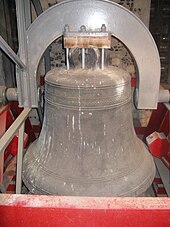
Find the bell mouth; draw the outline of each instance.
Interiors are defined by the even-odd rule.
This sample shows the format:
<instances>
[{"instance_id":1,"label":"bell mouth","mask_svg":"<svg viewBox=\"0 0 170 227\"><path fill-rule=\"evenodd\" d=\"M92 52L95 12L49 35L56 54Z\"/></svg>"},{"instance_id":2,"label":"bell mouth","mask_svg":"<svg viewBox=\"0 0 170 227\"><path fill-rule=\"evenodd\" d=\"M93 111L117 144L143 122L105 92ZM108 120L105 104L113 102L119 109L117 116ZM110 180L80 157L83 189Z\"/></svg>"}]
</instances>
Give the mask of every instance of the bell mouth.
<instances>
[{"instance_id":1,"label":"bell mouth","mask_svg":"<svg viewBox=\"0 0 170 227\"><path fill-rule=\"evenodd\" d=\"M143 159L135 168L127 169L121 173L116 175L112 170L110 175L101 178L91 179L81 178L77 179L76 177L69 178L65 176L61 177L56 173L49 171L49 169L36 161L34 163L34 165L31 165L27 162L23 162L27 170L30 170L30 168L34 168L34 172L35 176L29 177L28 175L30 172L23 171L23 180L26 186L32 194L60 195L65 196L86 196L90 197L92 196L103 197L108 197L112 196L117 197L130 197L143 196L152 183L156 172L155 166L152 158L148 151L145 147L143 143L139 139L139 145L142 149L143 154ZM26 157L31 160L37 160L32 153L28 153ZM39 178L43 179L38 186L35 179L37 178L36 173L39 173ZM33 146L36 144L32 144Z\"/></svg>"}]
</instances>

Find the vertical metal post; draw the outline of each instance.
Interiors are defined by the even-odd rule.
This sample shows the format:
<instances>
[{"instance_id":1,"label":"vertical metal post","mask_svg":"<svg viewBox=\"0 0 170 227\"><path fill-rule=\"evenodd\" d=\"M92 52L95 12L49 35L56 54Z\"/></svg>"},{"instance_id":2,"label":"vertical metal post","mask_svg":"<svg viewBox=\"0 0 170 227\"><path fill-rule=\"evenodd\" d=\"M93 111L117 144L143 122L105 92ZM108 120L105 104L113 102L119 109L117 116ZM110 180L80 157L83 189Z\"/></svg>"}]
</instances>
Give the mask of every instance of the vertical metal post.
<instances>
[{"instance_id":1,"label":"vertical metal post","mask_svg":"<svg viewBox=\"0 0 170 227\"><path fill-rule=\"evenodd\" d=\"M2 37L1 35L0 38L0 49L2 49L9 57L12 61L18 65L19 68L23 70L27 68L26 67L22 61L20 59L11 48Z\"/></svg>"},{"instance_id":2,"label":"vertical metal post","mask_svg":"<svg viewBox=\"0 0 170 227\"><path fill-rule=\"evenodd\" d=\"M0 153L0 186L3 182L3 178L4 168L4 151L1 155Z\"/></svg>"},{"instance_id":3,"label":"vertical metal post","mask_svg":"<svg viewBox=\"0 0 170 227\"><path fill-rule=\"evenodd\" d=\"M101 69L104 70L104 58L105 50L106 49L102 48L101 53Z\"/></svg>"},{"instance_id":4,"label":"vertical metal post","mask_svg":"<svg viewBox=\"0 0 170 227\"><path fill-rule=\"evenodd\" d=\"M44 53L45 67L45 73L46 73L51 69L50 60L50 53L49 46ZM37 16L39 16L42 12L43 14L43 10L40 0L31 0L31 1L34 6L34 8L36 12Z\"/></svg>"},{"instance_id":5,"label":"vertical metal post","mask_svg":"<svg viewBox=\"0 0 170 227\"><path fill-rule=\"evenodd\" d=\"M82 67L84 70L85 66L85 48L82 48Z\"/></svg>"},{"instance_id":6,"label":"vertical metal post","mask_svg":"<svg viewBox=\"0 0 170 227\"><path fill-rule=\"evenodd\" d=\"M27 43L26 36L26 27L30 22L30 15L28 12L26 15L25 11L27 10L30 11L30 3L29 5L30 0L16 0L16 7L17 19L18 31L19 51L18 51L20 58L27 67L28 65ZM20 68L17 67L16 73L17 85L19 95L19 104L22 106L31 106L31 98L33 94L30 91L30 81L28 69L24 71L21 71ZM28 7L28 9L25 8Z\"/></svg>"},{"instance_id":7,"label":"vertical metal post","mask_svg":"<svg viewBox=\"0 0 170 227\"><path fill-rule=\"evenodd\" d=\"M66 48L66 65L68 71L70 67L69 62L69 48Z\"/></svg>"},{"instance_id":8,"label":"vertical metal post","mask_svg":"<svg viewBox=\"0 0 170 227\"><path fill-rule=\"evenodd\" d=\"M23 122L19 130L18 141L18 147L17 162L17 168L16 183L16 194L21 194L22 180L22 166L23 156L24 140L24 134L25 122Z\"/></svg>"},{"instance_id":9,"label":"vertical metal post","mask_svg":"<svg viewBox=\"0 0 170 227\"><path fill-rule=\"evenodd\" d=\"M25 24L26 30L31 24L32 19L31 8L31 1L29 0L23 0L24 4L25 19Z\"/></svg>"}]
</instances>

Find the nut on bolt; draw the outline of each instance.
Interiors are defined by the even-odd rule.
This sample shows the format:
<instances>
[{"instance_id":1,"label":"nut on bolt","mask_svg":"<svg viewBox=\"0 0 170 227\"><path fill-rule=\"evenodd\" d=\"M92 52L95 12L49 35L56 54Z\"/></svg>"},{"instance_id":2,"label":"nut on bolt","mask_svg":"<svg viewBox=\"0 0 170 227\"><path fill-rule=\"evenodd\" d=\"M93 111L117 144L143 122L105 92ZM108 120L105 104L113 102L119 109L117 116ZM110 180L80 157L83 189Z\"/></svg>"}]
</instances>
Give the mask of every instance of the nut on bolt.
<instances>
[{"instance_id":1,"label":"nut on bolt","mask_svg":"<svg viewBox=\"0 0 170 227\"><path fill-rule=\"evenodd\" d=\"M106 32L106 25L104 24L102 24L101 29L102 32Z\"/></svg>"},{"instance_id":2,"label":"nut on bolt","mask_svg":"<svg viewBox=\"0 0 170 227\"><path fill-rule=\"evenodd\" d=\"M0 86L0 104L1 102L4 106L7 102L6 92L8 88L4 86Z\"/></svg>"},{"instance_id":3,"label":"nut on bolt","mask_svg":"<svg viewBox=\"0 0 170 227\"><path fill-rule=\"evenodd\" d=\"M83 24L80 28L81 33L82 32L86 32L86 26L84 25Z\"/></svg>"},{"instance_id":4,"label":"nut on bolt","mask_svg":"<svg viewBox=\"0 0 170 227\"><path fill-rule=\"evenodd\" d=\"M65 33L66 32L69 32L70 28L68 24L66 24L64 28Z\"/></svg>"}]
</instances>

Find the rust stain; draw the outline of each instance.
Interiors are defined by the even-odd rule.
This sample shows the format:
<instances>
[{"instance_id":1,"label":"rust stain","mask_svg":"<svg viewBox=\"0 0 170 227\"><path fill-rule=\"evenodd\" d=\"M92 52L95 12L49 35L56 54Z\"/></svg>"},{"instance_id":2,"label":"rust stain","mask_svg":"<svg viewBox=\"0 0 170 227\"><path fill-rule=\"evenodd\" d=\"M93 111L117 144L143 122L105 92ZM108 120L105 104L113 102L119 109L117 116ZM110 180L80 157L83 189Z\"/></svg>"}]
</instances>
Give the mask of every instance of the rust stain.
<instances>
[{"instance_id":1,"label":"rust stain","mask_svg":"<svg viewBox=\"0 0 170 227\"><path fill-rule=\"evenodd\" d=\"M65 37L64 40L64 47L67 48L111 48L111 37Z\"/></svg>"}]
</instances>

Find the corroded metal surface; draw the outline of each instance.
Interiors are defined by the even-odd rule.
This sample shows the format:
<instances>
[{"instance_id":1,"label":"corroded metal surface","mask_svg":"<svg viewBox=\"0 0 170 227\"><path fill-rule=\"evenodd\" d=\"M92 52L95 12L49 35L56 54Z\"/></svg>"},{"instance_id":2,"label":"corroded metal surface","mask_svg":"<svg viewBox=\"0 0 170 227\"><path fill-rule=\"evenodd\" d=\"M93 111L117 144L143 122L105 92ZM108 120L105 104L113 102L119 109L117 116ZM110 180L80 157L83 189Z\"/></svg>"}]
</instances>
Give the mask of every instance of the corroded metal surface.
<instances>
[{"instance_id":1,"label":"corroded metal surface","mask_svg":"<svg viewBox=\"0 0 170 227\"><path fill-rule=\"evenodd\" d=\"M32 193L45 194L70 195L83 196L134 196L142 194L150 185L154 177L155 169L152 158L141 141L137 138L133 128L131 105L131 95L130 76L126 71L112 67L104 70L89 70L77 69L75 70L55 69L49 72L46 77L46 81L45 98L46 102L45 111L45 117L42 130L39 139L32 144L28 150L24 158L24 170L23 172L24 182Z\"/></svg>"}]
</instances>

